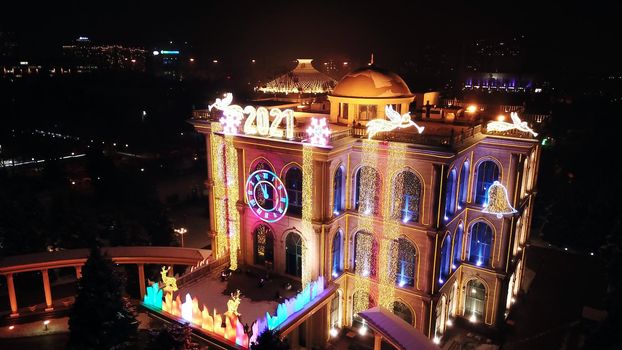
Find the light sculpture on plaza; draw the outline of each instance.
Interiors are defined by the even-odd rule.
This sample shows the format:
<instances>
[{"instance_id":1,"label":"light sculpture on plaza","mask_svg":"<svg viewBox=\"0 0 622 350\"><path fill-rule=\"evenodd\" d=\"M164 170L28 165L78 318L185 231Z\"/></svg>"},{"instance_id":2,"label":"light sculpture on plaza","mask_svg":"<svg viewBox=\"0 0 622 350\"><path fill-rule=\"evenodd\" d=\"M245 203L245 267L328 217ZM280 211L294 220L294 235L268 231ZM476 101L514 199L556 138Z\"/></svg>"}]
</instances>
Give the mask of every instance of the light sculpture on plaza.
<instances>
[{"instance_id":1,"label":"light sculpture on plaza","mask_svg":"<svg viewBox=\"0 0 622 350\"><path fill-rule=\"evenodd\" d=\"M425 128L418 125L413 121L411 120L410 111L402 115L394 110L389 104L385 108L385 113L388 119L380 118L372 120L367 123L367 128L368 138L370 139L376 134L380 132L385 132L393 130L397 128L406 128L414 126L420 135Z\"/></svg>"},{"instance_id":2,"label":"light sculpture on plaza","mask_svg":"<svg viewBox=\"0 0 622 350\"><path fill-rule=\"evenodd\" d=\"M256 340L258 336L266 330L274 330L281 326L290 317L318 299L324 291L325 279L321 276L316 280L311 282L297 295L279 304L274 315L267 312L265 316L257 319L251 326L252 332L251 336L244 332L244 327L238 316L237 309L241 301L239 291L234 294L227 304L228 311L221 315L214 308L211 312L205 304L200 307L199 300L187 293L183 300L179 294L174 298L172 292L167 292L163 299L162 292L157 283L147 288L143 304L159 312L163 312L176 317L189 323L192 327L200 329L209 334L219 336L245 349L249 348L251 343Z\"/></svg>"}]
</instances>

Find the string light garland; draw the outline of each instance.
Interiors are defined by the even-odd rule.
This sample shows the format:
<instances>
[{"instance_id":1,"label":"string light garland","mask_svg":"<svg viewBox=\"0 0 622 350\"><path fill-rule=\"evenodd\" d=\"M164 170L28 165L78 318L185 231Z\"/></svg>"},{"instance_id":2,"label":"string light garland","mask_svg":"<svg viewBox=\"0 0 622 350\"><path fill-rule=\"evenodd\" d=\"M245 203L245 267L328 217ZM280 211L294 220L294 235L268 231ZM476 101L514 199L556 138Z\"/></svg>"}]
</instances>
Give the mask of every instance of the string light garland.
<instances>
[{"instance_id":1,"label":"string light garland","mask_svg":"<svg viewBox=\"0 0 622 350\"><path fill-rule=\"evenodd\" d=\"M314 230L312 225L313 209L313 147L305 143L302 150L303 155L302 174L303 172L302 194L303 201L302 210L302 232L304 236L302 248L302 259L301 278L303 289L311 280L311 265L309 262L309 251L315 251L309 249L314 236Z\"/></svg>"},{"instance_id":2,"label":"string light garland","mask_svg":"<svg viewBox=\"0 0 622 350\"><path fill-rule=\"evenodd\" d=\"M405 153L405 145L400 143L389 143L386 168L387 170L387 186L384 186L383 197L383 208L382 212L383 224L383 234L380 245L379 282L379 305L391 310L394 297L399 251L398 239L400 232L399 221L393 217L392 212L400 212L401 205L394 207L397 199L402 197L402 189L404 184L399 185L390 182L393 179L403 182L403 176L398 176L404 165Z\"/></svg>"},{"instance_id":3,"label":"string light garland","mask_svg":"<svg viewBox=\"0 0 622 350\"><path fill-rule=\"evenodd\" d=\"M221 258L226 254L227 248L227 210L225 202L226 193L224 180L225 176L224 143L223 137L216 134L220 129L219 123L212 123L212 132L210 136L212 165L214 188L214 205L216 241L214 244L217 258Z\"/></svg>"},{"instance_id":4,"label":"string light garland","mask_svg":"<svg viewBox=\"0 0 622 350\"><path fill-rule=\"evenodd\" d=\"M226 166L226 182L228 230L230 265L230 270L237 270L238 265L237 256L240 245L240 216L236 206L239 199L238 166L238 162L237 151L234 146L232 135L225 136Z\"/></svg>"},{"instance_id":5,"label":"string light garland","mask_svg":"<svg viewBox=\"0 0 622 350\"><path fill-rule=\"evenodd\" d=\"M355 267L353 303L353 310L366 310L369 306L369 298L372 282L369 277L373 276L376 268L373 264L374 260L373 255L379 253L374 250L373 223L373 215L379 209L376 208L377 189L380 180L377 172L379 145L377 141L363 139L362 144L359 192L358 200L359 204L358 210L359 214L358 223L358 229L355 238Z\"/></svg>"}]
</instances>

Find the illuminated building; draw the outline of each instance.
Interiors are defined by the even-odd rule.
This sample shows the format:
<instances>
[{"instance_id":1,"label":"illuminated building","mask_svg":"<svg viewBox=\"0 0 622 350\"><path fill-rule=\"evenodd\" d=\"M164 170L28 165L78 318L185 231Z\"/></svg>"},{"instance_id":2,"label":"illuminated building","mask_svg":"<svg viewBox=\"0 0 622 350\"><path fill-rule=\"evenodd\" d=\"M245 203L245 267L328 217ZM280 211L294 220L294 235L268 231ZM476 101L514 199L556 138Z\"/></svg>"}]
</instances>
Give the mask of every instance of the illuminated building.
<instances>
[{"instance_id":1,"label":"illuminated building","mask_svg":"<svg viewBox=\"0 0 622 350\"><path fill-rule=\"evenodd\" d=\"M495 327L504 322L504 315L519 293L524 268L525 246L529 236L540 150L538 140L522 120L487 129L489 121L497 121L497 115L487 115L480 108L460 109L450 115L433 115L422 120L409 115L409 108L415 97L399 75L369 65L347 74L328 95L330 114L294 112L291 120L286 112L237 105L232 95L220 96L209 111L195 111L192 122L197 131L205 135L208 158L207 184L210 194L209 208L214 250L219 257L228 257L239 266L251 266L298 279L304 284L322 277L337 290L327 307L324 324L306 328L307 346L322 345L337 328L350 327L363 331L368 325L356 314L378 305L388 309L429 338L440 342L447 326L462 322L477 327ZM368 133L370 128L381 125L374 136ZM323 130L322 117L330 131ZM289 344L296 346L298 340L292 339ZM282 183L287 194L279 192Z\"/></svg>"},{"instance_id":2,"label":"illuminated building","mask_svg":"<svg viewBox=\"0 0 622 350\"><path fill-rule=\"evenodd\" d=\"M290 94L290 93L323 94L330 92L335 85L336 81L330 77L315 69L312 64L313 59L298 59L298 65L292 71L280 76L264 85L256 89L265 93Z\"/></svg>"}]
</instances>

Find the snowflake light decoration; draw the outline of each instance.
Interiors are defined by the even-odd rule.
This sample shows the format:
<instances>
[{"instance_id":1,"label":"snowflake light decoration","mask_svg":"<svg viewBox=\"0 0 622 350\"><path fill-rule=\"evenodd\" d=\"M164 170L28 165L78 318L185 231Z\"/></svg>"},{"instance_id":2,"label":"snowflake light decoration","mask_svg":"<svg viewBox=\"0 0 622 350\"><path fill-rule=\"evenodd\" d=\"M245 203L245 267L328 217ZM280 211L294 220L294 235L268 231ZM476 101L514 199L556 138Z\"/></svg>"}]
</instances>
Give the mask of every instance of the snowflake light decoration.
<instances>
[{"instance_id":1,"label":"snowflake light decoration","mask_svg":"<svg viewBox=\"0 0 622 350\"><path fill-rule=\"evenodd\" d=\"M223 128L223 133L229 135L233 135L237 134L237 131L240 125L243 118L243 114L234 109L226 109L223 113L223 117L221 117L219 121Z\"/></svg>"},{"instance_id":2,"label":"snowflake light decoration","mask_svg":"<svg viewBox=\"0 0 622 350\"><path fill-rule=\"evenodd\" d=\"M327 127L326 118L320 118L322 119L315 118L311 118L311 124L306 131L309 137L309 143L313 145L325 146L328 141L328 137L332 131Z\"/></svg>"}]
</instances>

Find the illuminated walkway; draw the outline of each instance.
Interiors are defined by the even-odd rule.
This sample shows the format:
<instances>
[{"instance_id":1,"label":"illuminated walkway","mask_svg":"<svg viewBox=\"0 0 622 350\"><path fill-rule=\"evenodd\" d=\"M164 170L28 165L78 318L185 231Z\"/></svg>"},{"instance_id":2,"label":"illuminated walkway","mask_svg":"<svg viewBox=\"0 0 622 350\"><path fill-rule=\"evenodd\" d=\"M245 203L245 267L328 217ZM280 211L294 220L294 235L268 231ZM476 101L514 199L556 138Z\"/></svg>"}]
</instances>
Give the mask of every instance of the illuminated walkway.
<instances>
[{"instance_id":1,"label":"illuminated walkway","mask_svg":"<svg viewBox=\"0 0 622 350\"><path fill-rule=\"evenodd\" d=\"M75 268L77 278L81 278L81 269L89 254L89 249L74 249L58 251L38 253L6 257L0 260L0 274L6 277L12 318L19 316L17 298L12 274L35 271L40 271L42 276L46 305L45 311L53 311L52 296L48 272L51 269L70 267ZM202 249L171 247L107 247L102 249L116 264L132 264L137 265L141 298L145 293L145 283L144 264L177 265L194 265L203 260L208 259L211 255L211 251Z\"/></svg>"}]
</instances>

